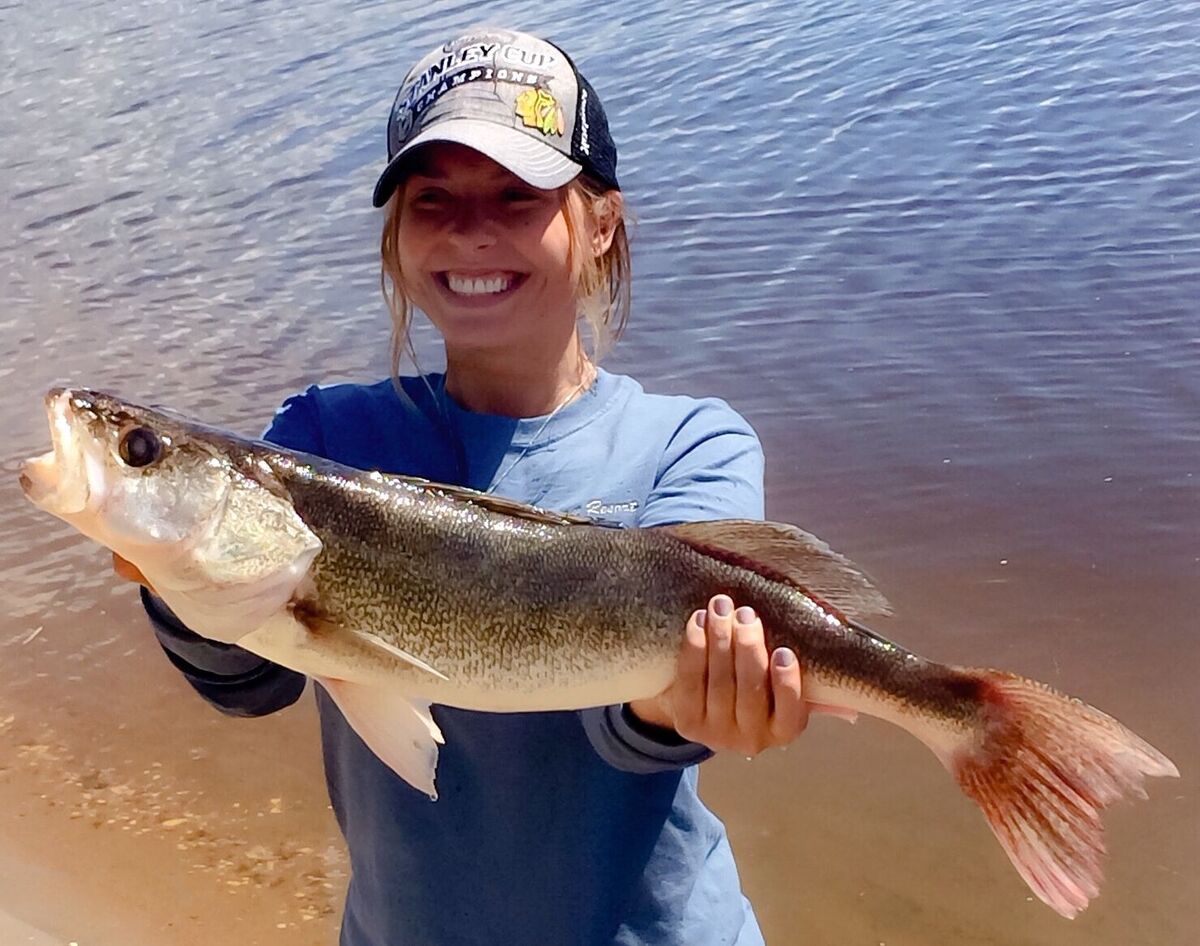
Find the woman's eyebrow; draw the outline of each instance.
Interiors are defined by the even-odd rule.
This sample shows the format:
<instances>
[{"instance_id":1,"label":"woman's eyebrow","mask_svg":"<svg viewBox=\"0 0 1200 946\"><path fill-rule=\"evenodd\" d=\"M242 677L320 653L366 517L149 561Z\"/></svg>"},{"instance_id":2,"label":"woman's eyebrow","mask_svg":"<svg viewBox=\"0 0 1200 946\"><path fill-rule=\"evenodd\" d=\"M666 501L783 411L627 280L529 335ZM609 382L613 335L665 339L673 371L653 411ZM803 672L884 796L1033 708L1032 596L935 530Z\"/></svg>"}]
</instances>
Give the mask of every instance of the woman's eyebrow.
<instances>
[{"instance_id":1,"label":"woman's eyebrow","mask_svg":"<svg viewBox=\"0 0 1200 946\"><path fill-rule=\"evenodd\" d=\"M433 181L441 181L446 179L448 175L435 169L426 168L422 169L414 169L409 172L408 177L410 181L414 179L421 179Z\"/></svg>"},{"instance_id":2,"label":"woman's eyebrow","mask_svg":"<svg viewBox=\"0 0 1200 946\"><path fill-rule=\"evenodd\" d=\"M418 164L413 166L408 175L408 179L421 178L433 181L443 181L453 176L453 172L446 168L435 165L424 165ZM521 180L501 167L486 170L481 175L471 175L477 179L484 179L489 183L502 183L517 182Z\"/></svg>"}]
</instances>

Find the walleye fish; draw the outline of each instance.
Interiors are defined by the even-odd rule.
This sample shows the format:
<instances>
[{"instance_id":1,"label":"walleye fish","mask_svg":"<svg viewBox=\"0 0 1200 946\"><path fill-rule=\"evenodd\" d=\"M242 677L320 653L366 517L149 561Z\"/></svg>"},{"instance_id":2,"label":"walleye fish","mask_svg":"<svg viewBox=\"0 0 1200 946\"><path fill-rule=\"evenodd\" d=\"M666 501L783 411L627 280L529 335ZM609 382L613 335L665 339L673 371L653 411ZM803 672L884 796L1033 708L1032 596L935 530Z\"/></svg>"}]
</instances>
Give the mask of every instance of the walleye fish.
<instances>
[{"instance_id":1,"label":"walleye fish","mask_svg":"<svg viewBox=\"0 0 1200 946\"><path fill-rule=\"evenodd\" d=\"M626 530L420 479L361 471L190 422L173 412L140 407L101 392L55 389L45 398L54 450L24 463L20 480L29 500L135 564L184 624L209 639L232 643L317 679L371 749L403 778L432 797L440 734L430 703L497 712L577 709L654 696L670 684L685 618L722 591L761 614L770 647L789 646L801 656L807 700L849 715L863 712L901 726L927 745L979 807L1012 863L1037 896L1063 916L1073 917L1098 893L1104 848L1100 811L1122 796L1143 796L1144 776L1178 776L1172 761L1112 718L1041 684L1001 671L955 667L926 660L869 631L859 619L888 611L886 600L851 562L793 525L752 521L719 521Z\"/></svg>"}]
</instances>

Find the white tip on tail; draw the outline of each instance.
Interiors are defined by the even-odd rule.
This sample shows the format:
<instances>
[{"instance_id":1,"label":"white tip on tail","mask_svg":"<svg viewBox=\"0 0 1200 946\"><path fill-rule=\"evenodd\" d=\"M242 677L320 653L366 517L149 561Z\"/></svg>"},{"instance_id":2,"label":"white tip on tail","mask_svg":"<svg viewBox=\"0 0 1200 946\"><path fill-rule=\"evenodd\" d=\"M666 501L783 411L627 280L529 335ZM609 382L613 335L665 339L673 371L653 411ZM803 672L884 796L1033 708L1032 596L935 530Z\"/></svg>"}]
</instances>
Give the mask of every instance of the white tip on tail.
<instances>
[{"instance_id":1,"label":"white tip on tail","mask_svg":"<svg viewBox=\"0 0 1200 946\"><path fill-rule=\"evenodd\" d=\"M1105 850L1100 812L1111 803L1126 796L1147 797L1142 785L1146 776L1178 776L1178 771L1171 761L1120 723L1086 704L1064 696L1041 684L995 671L965 671L979 681L983 720L973 744L944 760L966 794L978 804L1015 868L1041 900L1066 918L1074 917L1097 895L1102 877L1101 860Z\"/></svg>"}]
</instances>

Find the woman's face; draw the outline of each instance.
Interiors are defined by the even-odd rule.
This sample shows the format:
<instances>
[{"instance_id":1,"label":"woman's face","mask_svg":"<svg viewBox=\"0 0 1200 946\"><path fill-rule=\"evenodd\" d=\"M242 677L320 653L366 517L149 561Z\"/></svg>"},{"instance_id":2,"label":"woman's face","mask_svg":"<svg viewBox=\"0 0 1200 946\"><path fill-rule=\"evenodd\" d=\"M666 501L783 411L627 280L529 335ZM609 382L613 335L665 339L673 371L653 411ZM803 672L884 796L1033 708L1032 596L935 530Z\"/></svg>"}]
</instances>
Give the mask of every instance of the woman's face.
<instances>
[{"instance_id":1,"label":"woman's face","mask_svg":"<svg viewBox=\"0 0 1200 946\"><path fill-rule=\"evenodd\" d=\"M481 153L460 145L443 143L423 147L402 187L398 245L405 288L412 302L425 312L444 337L448 347L460 351L502 351L532 353L568 343L575 329L576 305L569 261L570 237L559 191L535 189Z\"/></svg>"}]
</instances>

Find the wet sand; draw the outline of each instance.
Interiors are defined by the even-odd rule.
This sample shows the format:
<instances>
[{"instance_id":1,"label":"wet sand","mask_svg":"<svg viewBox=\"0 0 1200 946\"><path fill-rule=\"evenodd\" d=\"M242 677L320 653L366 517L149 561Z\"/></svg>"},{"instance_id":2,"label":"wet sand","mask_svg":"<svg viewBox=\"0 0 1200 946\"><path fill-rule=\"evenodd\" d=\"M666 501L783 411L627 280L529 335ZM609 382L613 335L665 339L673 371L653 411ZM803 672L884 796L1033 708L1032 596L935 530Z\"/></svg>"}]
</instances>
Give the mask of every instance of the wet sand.
<instances>
[{"instance_id":1,"label":"wet sand","mask_svg":"<svg viewBox=\"0 0 1200 946\"><path fill-rule=\"evenodd\" d=\"M0 911L0 941L13 946L68 946L64 940L37 929L6 913Z\"/></svg>"},{"instance_id":2,"label":"wet sand","mask_svg":"<svg viewBox=\"0 0 1200 946\"><path fill-rule=\"evenodd\" d=\"M38 741L19 739L15 748L27 770L0 783L1 909L9 911L18 928L39 931L47 943L77 942L82 946L198 946L214 942L240 942L252 946L279 944L326 944L336 942L336 923L344 882L344 856L324 807L323 791L315 791L312 808L294 800L286 813L272 798L257 810L253 802L204 805L196 786L214 784L207 774L197 781L171 763L130 773L113 771L114 781L44 733ZM245 788L252 775L236 784L223 786L228 798L254 798Z\"/></svg>"},{"instance_id":3,"label":"wet sand","mask_svg":"<svg viewBox=\"0 0 1200 946\"><path fill-rule=\"evenodd\" d=\"M11 913L11 935L0 920L1 943L21 942L17 935L41 936L46 943L99 946L197 946L221 941L255 946L334 943L346 877L346 858L325 795L318 752L315 711L309 700L266 720L225 719L195 698L134 620L132 600L117 606L117 620L129 619L129 664L97 673L84 689L72 691L68 682L60 701L43 676L32 692L6 686L0 708L0 914ZM66 627L47 624L41 632L51 639ZM115 619L111 612L83 616L102 622Z\"/></svg>"}]
</instances>

